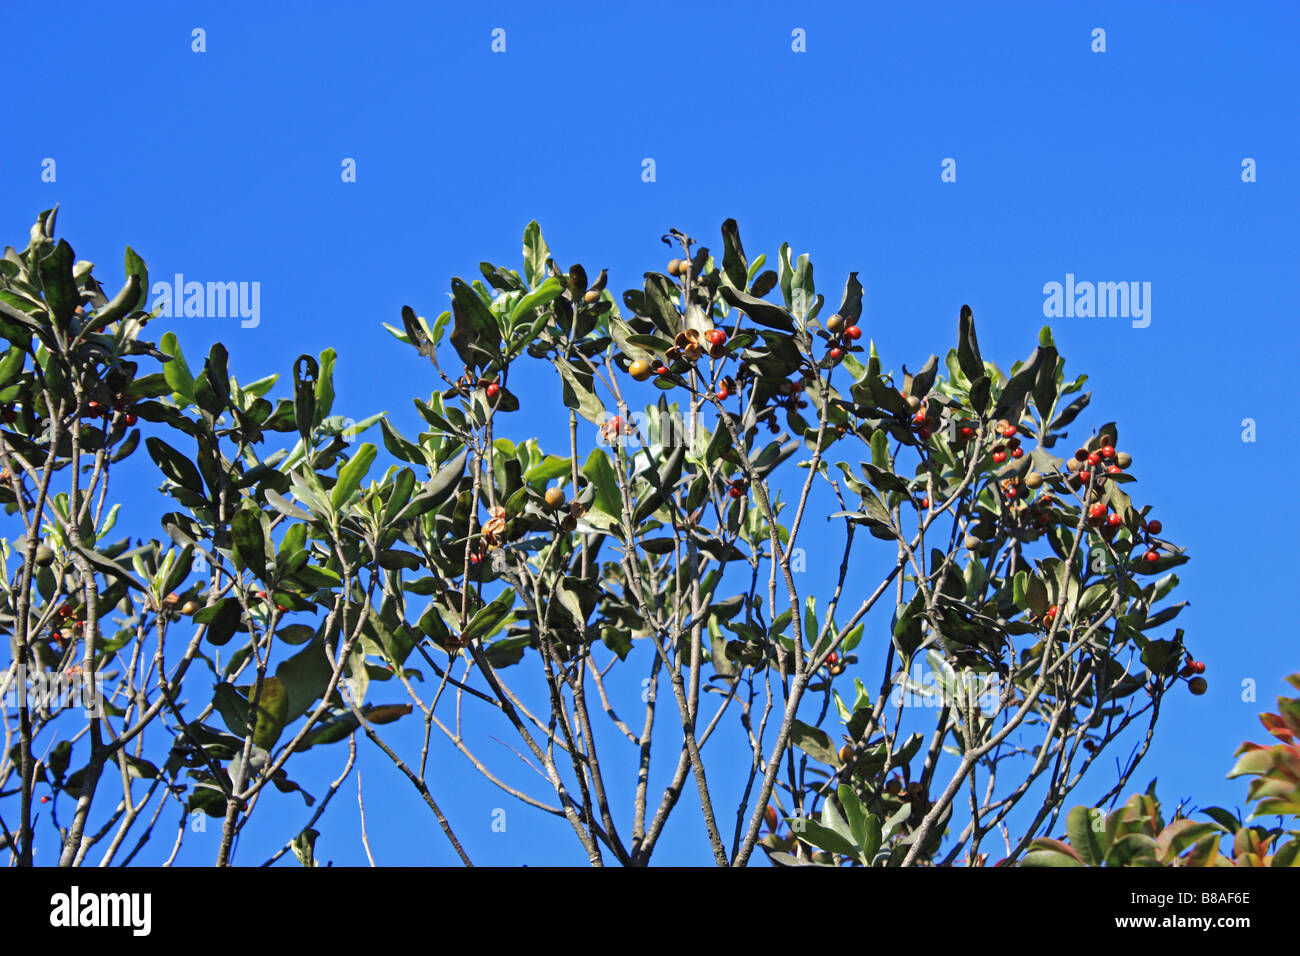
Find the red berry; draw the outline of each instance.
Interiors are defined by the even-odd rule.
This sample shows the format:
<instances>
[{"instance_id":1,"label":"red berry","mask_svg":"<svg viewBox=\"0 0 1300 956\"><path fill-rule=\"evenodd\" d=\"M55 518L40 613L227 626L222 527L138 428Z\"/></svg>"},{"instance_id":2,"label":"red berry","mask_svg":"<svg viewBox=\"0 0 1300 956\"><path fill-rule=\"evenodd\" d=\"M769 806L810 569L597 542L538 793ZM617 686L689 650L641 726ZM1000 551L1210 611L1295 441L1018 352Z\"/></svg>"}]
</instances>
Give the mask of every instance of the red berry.
<instances>
[{"instance_id":1,"label":"red berry","mask_svg":"<svg viewBox=\"0 0 1300 956\"><path fill-rule=\"evenodd\" d=\"M917 432L918 437L924 442L928 442L932 435L930 428L922 427Z\"/></svg>"},{"instance_id":2,"label":"red berry","mask_svg":"<svg viewBox=\"0 0 1300 956\"><path fill-rule=\"evenodd\" d=\"M1113 445L1105 445L1101 450L1102 457L1107 459L1115 457L1116 451Z\"/></svg>"},{"instance_id":3,"label":"red berry","mask_svg":"<svg viewBox=\"0 0 1300 956\"><path fill-rule=\"evenodd\" d=\"M661 364L656 370L656 374L660 376L664 376L669 375L670 371L668 367Z\"/></svg>"},{"instance_id":4,"label":"red berry","mask_svg":"<svg viewBox=\"0 0 1300 956\"><path fill-rule=\"evenodd\" d=\"M1159 534L1162 530L1162 523L1158 520L1153 520L1148 522L1147 529L1151 534Z\"/></svg>"},{"instance_id":5,"label":"red berry","mask_svg":"<svg viewBox=\"0 0 1300 956\"><path fill-rule=\"evenodd\" d=\"M1094 502L1089 507L1088 512L1090 517L1095 519L1104 517L1107 512L1107 506L1101 502Z\"/></svg>"},{"instance_id":6,"label":"red berry","mask_svg":"<svg viewBox=\"0 0 1300 956\"><path fill-rule=\"evenodd\" d=\"M1007 453L1003 450L998 450L993 452L992 459L995 463L1000 464L1006 461L1007 457Z\"/></svg>"},{"instance_id":7,"label":"red berry","mask_svg":"<svg viewBox=\"0 0 1300 956\"><path fill-rule=\"evenodd\" d=\"M728 490L731 497L738 499L744 495L744 491L738 486L734 485Z\"/></svg>"},{"instance_id":8,"label":"red berry","mask_svg":"<svg viewBox=\"0 0 1300 956\"><path fill-rule=\"evenodd\" d=\"M469 560L470 564L475 565L479 564L481 559L479 554L475 553L470 553Z\"/></svg>"},{"instance_id":9,"label":"red berry","mask_svg":"<svg viewBox=\"0 0 1300 956\"><path fill-rule=\"evenodd\" d=\"M971 440L975 434L975 430L972 426L964 425L958 429L959 436L964 440Z\"/></svg>"},{"instance_id":10,"label":"red berry","mask_svg":"<svg viewBox=\"0 0 1300 956\"><path fill-rule=\"evenodd\" d=\"M126 414L124 418L125 424L129 427L134 426L137 422L137 415L132 412Z\"/></svg>"},{"instance_id":11,"label":"red berry","mask_svg":"<svg viewBox=\"0 0 1300 956\"><path fill-rule=\"evenodd\" d=\"M1160 557L1157 551L1152 550L1145 553L1143 558L1148 564L1153 564L1159 561Z\"/></svg>"},{"instance_id":12,"label":"red berry","mask_svg":"<svg viewBox=\"0 0 1300 956\"><path fill-rule=\"evenodd\" d=\"M1090 472L1086 470L1080 470L1076 476L1080 483L1086 484L1090 481L1092 476Z\"/></svg>"},{"instance_id":13,"label":"red berry","mask_svg":"<svg viewBox=\"0 0 1300 956\"><path fill-rule=\"evenodd\" d=\"M729 391L724 384L717 389L717 398L720 400L726 400L729 396Z\"/></svg>"},{"instance_id":14,"label":"red berry","mask_svg":"<svg viewBox=\"0 0 1300 956\"><path fill-rule=\"evenodd\" d=\"M843 350L838 347L832 347L829 351L829 355L832 360L839 360L843 354Z\"/></svg>"},{"instance_id":15,"label":"red berry","mask_svg":"<svg viewBox=\"0 0 1300 956\"><path fill-rule=\"evenodd\" d=\"M1094 452L1088 454L1086 460L1089 465L1095 466L1101 463L1101 456Z\"/></svg>"},{"instance_id":16,"label":"red berry","mask_svg":"<svg viewBox=\"0 0 1300 956\"><path fill-rule=\"evenodd\" d=\"M860 328L855 325L851 325L846 328L843 333L845 338L852 341L858 340L862 335Z\"/></svg>"},{"instance_id":17,"label":"red berry","mask_svg":"<svg viewBox=\"0 0 1300 956\"><path fill-rule=\"evenodd\" d=\"M922 428L926 422L926 413L923 409L916 412L912 419L915 425Z\"/></svg>"},{"instance_id":18,"label":"red berry","mask_svg":"<svg viewBox=\"0 0 1300 956\"><path fill-rule=\"evenodd\" d=\"M716 345L724 343L727 339L727 333L721 329L716 328L709 331L706 336L708 343Z\"/></svg>"},{"instance_id":19,"label":"red berry","mask_svg":"<svg viewBox=\"0 0 1300 956\"><path fill-rule=\"evenodd\" d=\"M1117 513L1113 513L1108 516L1107 523L1111 528L1117 528L1123 524L1123 518Z\"/></svg>"},{"instance_id":20,"label":"red berry","mask_svg":"<svg viewBox=\"0 0 1300 956\"><path fill-rule=\"evenodd\" d=\"M489 383L486 388L486 395L488 399L495 399L500 391L500 386L496 383Z\"/></svg>"},{"instance_id":21,"label":"red berry","mask_svg":"<svg viewBox=\"0 0 1300 956\"><path fill-rule=\"evenodd\" d=\"M833 651L827 656L827 664L832 665L836 664L839 660L839 656L837 652Z\"/></svg>"},{"instance_id":22,"label":"red berry","mask_svg":"<svg viewBox=\"0 0 1300 956\"><path fill-rule=\"evenodd\" d=\"M92 401L87 404L87 412L91 415L97 416L102 415L105 411L104 407L99 401Z\"/></svg>"},{"instance_id":23,"label":"red berry","mask_svg":"<svg viewBox=\"0 0 1300 956\"><path fill-rule=\"evenodd\" d=\"M1206 669L1206 665L1202 662L1198 661L1192 662L1192 666L1195 670L1195 673L1200 674L1204 673Z\"/></svg>"},{"instance_id":24,"label":"red berry","mask_svg":"<svg viewBox=\"0 0 1300 956\"><path fill-rule=\"evenodd\" d=\"M918 507L925 509L930 508L930 501L928 496L922 496L918 501Z\"/></svg>"},{"instance_id":25,"label":"red berry","mask_svg":"<svg viewBox=\"0 0 1300 956\"><path fill-rule=\"evenodd\" d=\"M49 802L49 797L46 795L42 795L39 802L43 804Z\"/></svg>"},{"instance_id":26,"label":"red berry","mask_svg":"<svg viewBox=\"0 0 1300 956\"><path fill-rule=\"evenodd\" d=\"M1124 472L1118 465L1112 464L1107 466L1106 471L1107 474L1118 474Z\"/></svg>"},{"instance_id":27,"label":"red berry","mask_svg":"<svg viewBox=\"0 0 1300 956\"><path fill-rule=\"evenodd\" d=\"M1014 459L1019 459L1023 456L1024 452L1022 448L1018 447L1013 449L1010 456Z\"/></svg>"}]
</instances>

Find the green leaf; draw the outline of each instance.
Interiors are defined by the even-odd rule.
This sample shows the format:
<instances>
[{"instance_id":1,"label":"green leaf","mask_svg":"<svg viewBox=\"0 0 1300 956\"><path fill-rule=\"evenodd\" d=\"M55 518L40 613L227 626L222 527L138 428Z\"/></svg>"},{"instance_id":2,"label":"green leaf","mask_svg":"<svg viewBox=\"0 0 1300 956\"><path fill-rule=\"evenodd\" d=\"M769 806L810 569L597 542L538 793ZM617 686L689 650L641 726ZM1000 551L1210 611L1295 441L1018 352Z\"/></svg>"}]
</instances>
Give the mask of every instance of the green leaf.
<instances>
[{"instance_id":1,"label":"green leaf","mask_svg":"<svg viewBox=\"0 0 1300 956\"><path fill-rule=\"evenodd\" d=\"M510 612L515 600L515 591L508 587L496 599L477 611L461 635L461 641L467 641L488 636L500 626Z\"/></svg>"},{"instance_id":2,"label":"green leaf","mask_svg":"<svg viewBox=\"0 0 1300 956\"><path fill-rule=\"evenodd\" d=\"M796 719L792 721L790 736L791 742L816 760L829 766L838 766L838 754L829 737L824 731Z\"/></svg>"},{"instance_id":3,"label":"green leaf","mask_svg":"<svg viewBox=\"0 0 1300 956\"><path fill-rule=\"evenodd\" d=\"M296 654L280 663L275 674L282 682L287 692L289 703L285 719L286 723L291 722L306 712L324 693L333 675L333 670L326 655L323 637L319 635Z\"/></svg>"},{"instance_id":4,"label":"green leaf","mask_svg":"<svg viewBox=\"0 0 1300 956\"><path fill-rule=\"evenodd\" d=\"M558 358L553 360L563 379L563 401L565 406L575 410L593 424L602 424L606 417L606 410L593 389L593 379L590 373L584 373L572 367L567 361Z\"/></svg>"},{"instance_id":5,"label":"green leaf","mask_svg":"<svg viewBox=\"0 0 1300 956\"><path fill-rule=\"evenodd\" d=\"M237 631L241 622L242 610L237 599L233 597L228 597L198 611L193 619L196 624L207 624L207 630L205 636L210 643L219 646L225 645Z\"/></svg>"},{"instance_id":6,"label":"green leaf","mask_svg":"<svg viewBox=\"0 0 1300 956\"><path fill-rule=\"evenodd\" d=\"M175 334L169 330L162 336L159 344L160 350L171 358L163 364L163 373L165 380L184 405L195 404L195 390L193 377L186 363Z\"/></svg>"},{"instance_id":7,"label":"green leaf","mask_svg":"<svg viewBox=\"0 0 1300 956\"><path fill-rule=\"evenodd\" d=\"M243 508L235 514L230 525L236 563L242 567L246 568L259 578L266 580L268 575L267 558L267 541L262 523L261 512L253 508Z\"/></svg>"},{"instance_id":8,"label":"green leaf","mask_svg":"<svg viewBox=\"0 0 1300 956\"><path fill-rule=\"evenodd\" d=\"M960 312L957 356L961 369L972 384L985 374L983 362L978 345L972 311L968 305L963 305Z\"/></svg>"},{"instance_id":9,"label":"green leaf","mask_svg":"<svg viewBox=\"0 0 1300 956\"><path fill-rule=\"evenodd\" d=\"M802 840L814 846L826 851L854 858L859 857L859 849L853 842L826 826L816 821L810 819L802 821L802 830L795 831Z\"/></svg>"},{"instance_id":10,"label":"green leaf","mask_svg":"<svg viewBox=\"0 0 1300 956\"><path fill-rule=\"evenodd\" d=\"M607 455L601 449L594 449L584 465L583 473L592 483L595 489L594 505L596 509L618 519L622 513L617 477Z\"/></svg>"},{"instance_id":11,"label":"green leaf","mask_svg":"<svg viewBox=\"0 0 1300 956\"><path fill-rule=\"evenodd\" d=\"M724 243L724 255L722 265L722 273L728 283L734 288L744 290L748 279L748 266L739 235L736 219L728 218L722 225L722 232Z\"/></svg>"},{"instance_id":12,"label":"green leaf","mask_svg":"<svg viewBox=\"0 0 1300 956\"><path fill-rule=\"evenodd\" d=\"M277 676L270 676L263 681L260 695L258 699L258 710L254 726L253 741L255 745L269 752L282 733L288 712L289 700L287 691L282 681Z\"/></svg>"},{"instance_id":13,"label":"green leaf","mask_svg":"<svg viewBox=\"0 0 1300 956\"><path fill-rule=\"evenodd\" d=\"M331 491L330 500L336 510L342 509L357 491L362 481L375 459L378 451L373 444L363 443L348 461L340 467L337 482Z\"/></svg>"},{"instance_id":14,"label":"green leaf","mask_svg":"<svg viewBox=\"0 0 1300 956\"><path fill-rule=\"evenodd\" d=\"M203 495L204 487L199 470L192 460L157 437L148 437L145 442L148 453L166 477L176 484L198 495Z\"/></svg>"},{"instance_id":15,"label":"green leaf","mask_svg":"<svg viewBox=\"0 0 1300 956\"><path fill-rule=\"evenodd\" d=\"M539 224L534 219L526 226L523 236L523 254L525 265L525 276L530 287L535 288L541 285L546 278L546 265L551 253L543 237Z\"/></svg>"},{"instance_id":16,"label":"green leaf","mask_svg":"<svg viewBox=\"0 0 1300 956\"><path fill-rule=\"evenodd\" d=\"M1103 813L1099 810L1083 806L1075 806L1067 815L1066 828L1072 848L1086 864L1093 866L1101 866L1105 857L1105 849L1099 836L1104 831L1095 825L1103 821Z\"/></svg>"},{"instance_id":17,"label":"green leaf","mask_svg":"<svg viewBox=\"0 0 1300 956\"><path fill-rule=\"evenodd\" d=\"M793 334L795 330L794 319L785 309L724 285L719 291L721 296L731 307L738 308L757 324L786 333Z\"/></svg>"}]
</instances>

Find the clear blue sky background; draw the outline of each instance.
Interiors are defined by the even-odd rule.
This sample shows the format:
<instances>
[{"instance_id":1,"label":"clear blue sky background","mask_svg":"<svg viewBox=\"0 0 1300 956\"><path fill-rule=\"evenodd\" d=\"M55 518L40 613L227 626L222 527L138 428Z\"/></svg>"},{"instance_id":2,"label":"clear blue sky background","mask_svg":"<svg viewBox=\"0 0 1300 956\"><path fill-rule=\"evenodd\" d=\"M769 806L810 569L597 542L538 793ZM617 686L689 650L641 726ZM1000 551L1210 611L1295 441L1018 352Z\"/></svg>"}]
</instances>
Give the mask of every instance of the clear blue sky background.
<instances>
[{"instance_id":1,"label":"clear blue sky background","mask_svg":"<svg viewBox=\"0 0 1300 956\"><path fill-rule=\"evenodd\" d=\"M430 317L443 309L451 275L476 276L480 259L520 268L521 229L535 217L560 262L611 269L611 287L622 291L667 257L658 236L675 226L720 249L719 223L734 215L751 258L786 241L812 255L822 289L834 300L852 269L866 286L864 326L889 367L916 365L953 344L959 305L973 306L985 355L1005 366L1029 353L1043 319L1043 283L1065 278L1152 283L1151 327L1136 330L1124 319L1058 319L1052 324L1071 373L1088 372L1095 400L1083 424L1118 420L1142 482L1134 488L1194 558L1180 572L1189 645L1208 663L1209 695L1172 694L1153 751L1130 790L1158 775L1163 799L1240 806L1246 785L1223 779L1239 742L1264 736L1256 718L1300 666L1293 626L1295 512L1286 491L1297 468L1294 386L1298 265L1297 7L1288 3L727 4L152 3L45 3L0 6L7 83L5 144L0 150L0 241L22 247L37 211L61 203L59 231L114 286L127 243L143 254L156 280L179 271L194 279L262 282L262 325L243 330L234 319L175 320L189 355L225 340L241 381L288 369L296 354L339 348L337 411L357 418L385 408L408 434L420 430L410 400L434 387L428 365L381 330L406 302ZM567 828L484 787L455 753L438 752L431 780L477 863L583 862ZM449 863L455 859L416 794L363 740L369 831L380 863ZM302 804L278 795L245 836L237 862L256 863L306 821ZM363 862L352 780L323 821L322 859ZM683 813L660 846L657 862L708 862L699 819ZM518 439L534 433L558 451L562 437L549 410L511 423ZM322 779L342 765L340 749L308 754L295 776ZM216 855L216 829L188 840L183 862L208 863ZM492 807L508 810L507 833L490 832ZM206 29L207 53L190 52L192 28ZM507 53L490 52L491 30L507 30ZM343 158L356 159L358 182L340 182ZM1106 29L1106 53L1090 52L1092 28ZM43 158L57 160L57 183L40 181ZM1243 158L1257 160L1258 182L1241 182ZM940 162L956 159L957 182L940 182ZM806 30L807 53L791 52L792 29ZM657 182L641 181L644 157L657 161ZM1242 442L1242 419L1257 421L1257 442ZM1258 684L1258 701L1242 701L1246 681Z\"/></svg>"}]
</instances>

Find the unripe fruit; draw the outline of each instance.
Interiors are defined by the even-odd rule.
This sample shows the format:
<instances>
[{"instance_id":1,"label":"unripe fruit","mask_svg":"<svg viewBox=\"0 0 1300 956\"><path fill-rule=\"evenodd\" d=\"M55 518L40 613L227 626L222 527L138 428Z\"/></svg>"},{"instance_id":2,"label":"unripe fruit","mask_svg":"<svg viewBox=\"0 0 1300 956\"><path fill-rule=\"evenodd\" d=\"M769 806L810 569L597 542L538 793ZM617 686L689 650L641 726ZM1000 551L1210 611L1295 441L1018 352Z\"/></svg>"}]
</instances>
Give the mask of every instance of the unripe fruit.
<instances>
[{"instance_id":1,"label":"unripe fruit","mask_svg":"<svg viewBox=\"0 0 1300 956\"><path fill-rule=\"evenodd\" d=\"M562 507L566 501L566 495L562 488L558 487L551 487L545 493L545 503L549 509L556 510Z\"/></svg>"},{"instance_id":2,"label":"unripe fruit","mask_svg":"<svg viewBox=\"0 0 1300 956\"><path fill-rule=\"evenodd\" d=\"M766 808L764 812L765 819L770 830L775 831L778 823L778 815L775 807L769 804Z\"/></svg>"},{"instance_id":3,"label":"unripe fruit","mask_svg":"<svg viewBox=\"0 0 1300 956\"><path fill-rule=\"evenodd\" d=\"M838 314L832 314L826 321L826 330L832 334L837 334L843 327L843 318Z\"/></svg>"},{"instance_id":4,"label":"unripe fruit","mask_svg":"<svg viewBox=\"0 0 1300 956\"><path fill-rule=\"evenodd\" d=\"M1128 469L1132 463L1132 456L1123 452L1118 452L1116 455L1116 464L1122 469Z\"/></svg>"},{"instance_id":5,"label":"unripe fruit","mask_svg":"<svg viewBox=\"0 0 1300 956\"><path fill-rule=\"evenodd\" d=\"M489 383L486 388L486 395L489 400L495 399L500 391L500 386L496 383Z\"/></svg>"},{"instance_id":6,"label":"unripe fruit","mask_svg":"<svg viewBox=\"0 0 1300 956\"><path fill-rule=\"evenodd\" d=\"M53 550L45 544L41 544L37 549L34 556L35 563L39 566L46 567L53 563L55 558L55 554Z\"/></svg>"},{"instance_id":7,"label":"unripe fruit","mask_svg":"<svg viewBox=\"0 0 1300 956\"><path fill-rule=\"evenodd\" d=\"M200 609L200 605L195 600L187 600L182 606L180 610L183 615L191 616L196 613Z\"/></svg>"},{"instance_id":8,"label":"unripe fruit","mask_svg":"<svg viewBox=\"0 0 1300 956\"><path fill-rule=\"evenodd\" d=\"M643 381L650 377L652 373L652 369L648 361L642 360L638 360L631 363L629 367L629 374L637 381Z\"/></svg>"},{"instance_id":9,"label":"unripe fruit","mask_svg":"<svg viewBox=\"0 0 1300 956\"><path fill-rule=\"evenodd\" d=\"M840 749L839 756L842 763L847 764L852 760L854 751L850 745L846 744Z\"/></svg>"},{"instance_id":10,"label":"unripe fruit","mask_svg":"<svg viewBox=\"0 0 1300 956\"><path fill-rule=\"evenodd\" d=\"M1148 522L1147 529L1151 534L1159 534L1163 528L1162 523L1158 520L1153 520Z\"/></svg>"},{"instance_id":11,"label":"unripe fruit","mask_svg":"<svg viewBox=\"0 0 1300 956\"><path fill-rule=\"evenodd\" d=\"M914 412L922 407L923 404L922 399L914 395L906 396L906 400L909 407Z\"/></svg>"},{"instance_id":12,"label":"unripe fruit","mask_svg":"<svg viewBox=\"0 0 1300 956\"><path fill-rule=\"evenodd\" d=\"M674 258L668 263L667 270L670 275L676 277L682 275L682 260Z\"/></svg>"},{"instance_id":13,"label":"unripe fruit","mask_svg":"<svg viewBox=\"0 0 1300 956\"><path fill-rule=\"evenodd\" d=\"M978 538L972 535L965 536L964 543L965 547L969 550L974 550L982 545L982 541Z\"/></svg>"},{"instance_id":14,"label":"unripe fruit","mask_svg":"<svg viewBox=\"0 0 1300 956\"><path fill-rule=\"evenodd\" d=\"M1197 676L1188 681L1188 688L1191 693L1198 696L1205 694L1208 688L1208 682L1202 677Z\"/></svg>"},{"instance_id":15,"label":"unripe fruit","mask_svg":"<svg viewBox=\"0 0 1300 956\"><path fill-rule=\"evenodd\" d=\"M862 334L860 328L855 325L851 325L844 329L844 337L851 341L859 340Z\"/></svg>"},{"instance_id":16,"label":"unripe fruit","mask_svg":"<svg viewBox=\"0 0 1300 956\"><path fill-rule=\"evenodd\" d=\"M584 296L584 302L588 304L592 304L600 300L601 294L599 290L592 289L586 292Z\"/></svg>"},{"instance_id":17,"label":"unripe fruit","mask_svg":"<svg viewBox=\"0 0 1300 956\"><path fill-rule=\"evenodd\" d=\"M1078 459L1071 457L1066 463L1065 470L1070 473L1074 473L1078 471L1080 466L1080 463Z\"/></svg>"},{"instance_id":18,"label":"unripe fruit","mask_svg":"<svg viewBox=\"0 0 1300 956\"><path fill-rule=\"evenodd\" d=\"M1043 477L1040 473L1034 472L1030 472L1024 477L1024 482L1027 487L1031 489L1036 489L1043 484Z\"/></svg>"}]
</instances>

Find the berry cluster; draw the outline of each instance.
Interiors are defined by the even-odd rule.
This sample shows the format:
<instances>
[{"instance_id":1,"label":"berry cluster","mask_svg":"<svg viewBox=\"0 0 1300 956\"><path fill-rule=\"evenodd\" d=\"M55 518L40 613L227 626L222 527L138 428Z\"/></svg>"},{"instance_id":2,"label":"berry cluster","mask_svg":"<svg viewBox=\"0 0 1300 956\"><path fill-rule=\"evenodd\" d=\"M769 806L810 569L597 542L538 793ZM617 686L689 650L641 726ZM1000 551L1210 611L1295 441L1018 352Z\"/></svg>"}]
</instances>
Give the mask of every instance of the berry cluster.
<instances>
[{"instance_id":1,"label":"berry cluster","mask_svg":"<svg viewBox=\"0 0 1300 956\"><path fill-rule=\"evenodd\" d=\"M737 478L732 481L728 492L731 497L737 499L744 497L746 495L749 485L748 479L743 478Z\"/></svg>"},{"instance_id":2,"label":"berry cluster","mask_svg":"<svg viewBox=\"0 0 1300 956\"><path fill-rule=\"evenodd\" d=\"M134 426L138 419L136 413L130 410L131 405L120 392L109 405L95 400L87 402L82 413L81 418L109 418L114 412L123 413L123 420L128 427Z\"/></svg>"},{"instance_id":3,"label":"berry cluster","mask_svg":"<svg viewBox=\"0 0 1300 956\"><path fill-rule=\"evenodd\" d=\"M833 361L837 362L851 346L849 344L860 339L862 334L861 330L857 325L845 323L843 317L838 314L833 314L825 322L826 331L829 333L831 346L828 350L827 355Z\"/></svg>"}]
</instances>

